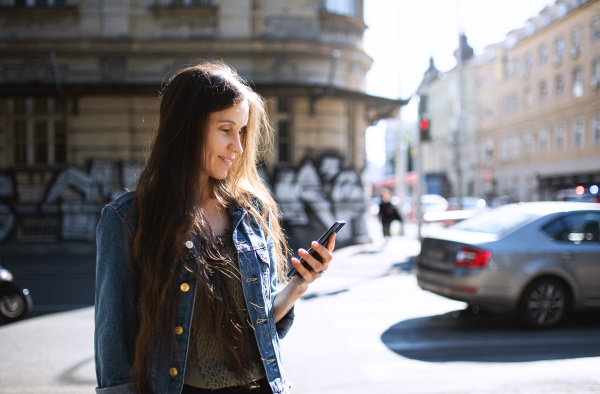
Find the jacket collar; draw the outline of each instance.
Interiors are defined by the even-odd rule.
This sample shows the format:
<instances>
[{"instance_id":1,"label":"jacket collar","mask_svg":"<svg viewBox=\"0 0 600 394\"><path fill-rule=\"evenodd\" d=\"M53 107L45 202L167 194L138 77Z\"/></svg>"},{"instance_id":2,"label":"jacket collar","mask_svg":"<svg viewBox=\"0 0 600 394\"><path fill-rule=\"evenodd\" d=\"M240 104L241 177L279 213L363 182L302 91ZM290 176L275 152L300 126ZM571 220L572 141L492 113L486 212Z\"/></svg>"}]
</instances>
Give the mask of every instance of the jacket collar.
<instances>
[{"instance_id":1,"label":"jacket collar","mask_svg":"<svg viewBox=\"0 0 600 394\"><path fill-rule=\"evenodd\" d=\"M235 230L239 224L244 218L244 216L248 214L247 211L236 202L234 202L229 209L230 209L230 214L232 222L232 231L236 231Z\"/></svg>"}]
</instances>

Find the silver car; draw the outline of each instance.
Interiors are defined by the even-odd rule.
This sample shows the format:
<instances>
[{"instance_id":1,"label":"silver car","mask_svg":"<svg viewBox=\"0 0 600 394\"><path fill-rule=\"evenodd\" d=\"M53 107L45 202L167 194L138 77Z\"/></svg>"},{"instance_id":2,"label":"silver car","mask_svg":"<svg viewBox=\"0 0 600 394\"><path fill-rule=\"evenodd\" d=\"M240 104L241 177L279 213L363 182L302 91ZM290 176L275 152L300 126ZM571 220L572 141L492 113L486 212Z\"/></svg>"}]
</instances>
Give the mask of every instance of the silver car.
<instances>
[{"instance_id":1,"label":"silver car","mask_svg":"<svg viewBox=\"0 0 600 394\"><path fill-rule=\"evenodd\" d=\"M525 324L532 327L541 328L553 327L561 322L569 310L600 306L600 204L572 202L534 202L504 205L461 222L447 229L441 229L438 235L424 238L416 267L416 276L420 288L448 298L465 302L472 306L493 310L515 311Z\"/></svg>"}]
</instances>

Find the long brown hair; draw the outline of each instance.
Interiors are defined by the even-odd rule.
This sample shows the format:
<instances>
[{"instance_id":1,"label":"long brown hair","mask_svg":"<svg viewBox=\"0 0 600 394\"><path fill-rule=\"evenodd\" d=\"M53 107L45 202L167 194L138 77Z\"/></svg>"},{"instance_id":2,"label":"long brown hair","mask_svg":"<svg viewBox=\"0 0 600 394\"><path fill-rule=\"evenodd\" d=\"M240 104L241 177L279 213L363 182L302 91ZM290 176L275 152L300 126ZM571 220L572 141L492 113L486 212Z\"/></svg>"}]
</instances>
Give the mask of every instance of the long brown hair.
<instances>
[{"instance_id":1,"label":"long brown hair","mask_svg":"<svg viewBox=\"0 0 600 394\"><path fill-rule=\"evenodd\" d=\"M181 71L171 78L161 92L159 117L149 156L136 188L132 214L137 214L137 228L132 245L132 266L136 281L136 294L140 315L132 371L132 382L145 391L148 361L151 347L157 338L163 343L174 344L174 327L177 304L171 289L184 263L181 256L186 239L195 230L200 237L203 245L210 245L210 229L199 206L201 196L213 196L226 207L235 202L244 207L274 241L278 258L275 262L279 280L284 280L283 268L287 257L287 246L279 224L279 210L270 192L259 177L257 164L262 152L267 152L272 139L272 130L268 122L264 100L244 83L235 71L221 62L208 62ZM211 179L208 186L200 180L209 114L229 108L246 99L249 104L249 119L242 141L243 153L237 157L224 180ZM223 335L225 349L235 358L238 372L246 366L236 353L245 338L216 329L217 335ZM223 298L218 294L210 293L214 287L205 274L206 265L195 272L202 299ZM227 324L229 306L226 302L211 306L216 320L216 327Z\"/></svg>"}]
</instances>

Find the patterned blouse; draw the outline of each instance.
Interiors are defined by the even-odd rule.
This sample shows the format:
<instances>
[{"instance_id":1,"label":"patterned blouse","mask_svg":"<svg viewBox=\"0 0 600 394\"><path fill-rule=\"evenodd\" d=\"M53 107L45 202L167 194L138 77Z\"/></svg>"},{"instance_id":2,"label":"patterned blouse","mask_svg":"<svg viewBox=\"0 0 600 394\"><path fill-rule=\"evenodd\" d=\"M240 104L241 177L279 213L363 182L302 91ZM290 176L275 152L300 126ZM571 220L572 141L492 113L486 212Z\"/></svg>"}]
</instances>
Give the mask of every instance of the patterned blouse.
<instances>
[{"instance_id":1,"label":"patterned blouse","mask_svg":"<svg viewBox=\"0 0 600 394\"><path fill-rule=\"evenodd\" d=\"M217 241L221 249L221 253L226 259L230 259L231 267L235 267L229 275L223 275L233 297L233 305L240 321L245 323L243 329L248 331L246 337L251 339L251 362L252 368L247 372L245 377L239 376L236 372L233 361L230 355L221 351L221 347L215 335L214 322L210 319L204 318L202 299L197 293L194 308L190 341L185 373L185 384L196 387L207 389L215 389L233 386L245 385L262 378L266 375L260 356L253 329L251 325L244 297L236 250L230 230L226 230L224 234L217 237Z\"/></svg>"}]
</instances>

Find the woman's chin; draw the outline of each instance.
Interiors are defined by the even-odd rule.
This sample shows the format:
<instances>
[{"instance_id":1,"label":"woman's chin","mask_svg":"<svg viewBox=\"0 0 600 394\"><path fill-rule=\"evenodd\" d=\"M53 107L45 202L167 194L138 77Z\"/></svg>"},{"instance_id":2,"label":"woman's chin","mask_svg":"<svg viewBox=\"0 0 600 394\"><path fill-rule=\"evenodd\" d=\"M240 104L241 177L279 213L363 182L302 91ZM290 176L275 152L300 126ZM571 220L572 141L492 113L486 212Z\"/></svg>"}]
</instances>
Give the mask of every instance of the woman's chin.
<instances>
[{"instance_id":1,"label":"woman's chin","mask_svg":"<svg viewBox=\"0 0 600 394\"><path fill-rule=\"evenodd\" d=\"M211 176L212 179L217 180L225 180L227 177L227 173L223 174L215 174Z\"/></svg>"}]
</instances>

